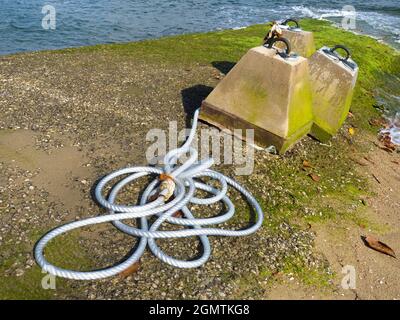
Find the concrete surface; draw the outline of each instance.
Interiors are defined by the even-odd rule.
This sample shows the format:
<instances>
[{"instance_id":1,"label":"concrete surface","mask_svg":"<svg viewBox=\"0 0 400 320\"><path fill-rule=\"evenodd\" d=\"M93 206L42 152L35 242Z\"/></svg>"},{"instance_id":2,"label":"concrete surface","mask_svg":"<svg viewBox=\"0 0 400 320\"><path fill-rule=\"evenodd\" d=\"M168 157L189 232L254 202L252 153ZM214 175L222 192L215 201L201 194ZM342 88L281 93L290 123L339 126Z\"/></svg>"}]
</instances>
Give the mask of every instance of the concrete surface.
<instances>
[{"instance_id":1,"label":"concrete surface","mask_svg":"<svg viewBox=\"0 0 400 320\"><path fill-rule=\"evenodd\" d=\"M358 73L358 67L352 69L344 63L338 59L335 59L323 52L326 47L317 51L309 60L310 75L312 87L314 122L311 132L312 136L321 141L326 141L336 134L346 118L349 111L356 82Z\"/></svg>"},{"instance_id":2,"label":"concrete surface","mask_svg":"<svg viewBox=\"0 0 400 320\"><path fill-rule=\"evenodd\" d=\"M307 59L301 57L293 58L283 58L277 54L275 49L268 49L261 46L249 50L236 65L209 95L203 103L201 118L206 121L221 128L236 129L254 128L256 143L262 146L274 145L280 153L284 152L302 137L308 133L312 123L311 94Z\"/></svg>"}]
</instances>

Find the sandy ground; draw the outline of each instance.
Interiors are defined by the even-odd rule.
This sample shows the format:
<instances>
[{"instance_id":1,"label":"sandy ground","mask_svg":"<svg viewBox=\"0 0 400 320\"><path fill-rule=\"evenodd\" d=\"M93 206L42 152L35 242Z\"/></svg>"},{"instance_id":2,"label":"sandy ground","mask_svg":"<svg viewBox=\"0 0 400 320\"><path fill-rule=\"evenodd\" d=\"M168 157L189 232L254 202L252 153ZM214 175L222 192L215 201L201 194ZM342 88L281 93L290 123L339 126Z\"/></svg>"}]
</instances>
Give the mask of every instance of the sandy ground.
<instances>
[{"instance_id":1,"label":"sandy ground","mask_svg":"<svg viewBox=\"0 0 400 320\"><path fill-rule=\"evenodd\" d=\"M321 253L327 258L332 269L336 274L334 290L314 290L295 281L285 279L272 287L266 297L272 299L392 299L396 300L400 299L400 261L392 257L367 248L361 240L361 236L372 235L391 247L398 255L400 251L400 164L398 154L388 153L376 146L376 139L370 138L371 150L366 158L362 157L362 165L358 168L361 173L369 177L374 194L365 198L368 209L365 215L371 221L380 226L378 234L366 226L356 226L351 223L330 222L320 225L315 225L311 228L316 233L315 250ZM346 274L347 266L355 267L355 287L344 289L341 284Z\"/></svg>"}]
</instances>

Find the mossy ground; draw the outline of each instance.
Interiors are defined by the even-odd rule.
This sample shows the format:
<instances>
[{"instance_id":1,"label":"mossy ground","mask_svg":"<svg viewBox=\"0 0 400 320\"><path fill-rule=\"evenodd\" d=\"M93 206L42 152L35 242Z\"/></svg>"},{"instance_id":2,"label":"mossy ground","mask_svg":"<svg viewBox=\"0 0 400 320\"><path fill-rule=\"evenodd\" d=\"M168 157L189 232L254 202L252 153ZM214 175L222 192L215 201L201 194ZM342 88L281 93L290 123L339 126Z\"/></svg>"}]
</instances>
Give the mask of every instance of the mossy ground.
<instances>
[{"instance_id":1,"label":"mossy ground","mask_svg":"<svg viewBox=\"0 0 400 320\"><path fill-rule=\"evenodd\" d=\"M375 89L385 85L385 80L389 75L400 76L400 56L395 50L368 37L358 35L338 29L323 21L304 20L300 23L305 30L313 31L317 49L323 45L332 46L339 43L348 46L351 50L353 59L358 63L360 70L351 108L354 116L348 119L339 134L327 145L322 145L308 138L285 155L265 158L259 157L253 175L238 178L256 195L267 215L264 226L271 234L280 232L281 223L287 223L296 228L306 228L309 223L318 223L334 219L347 219L357 224L374 224L362 215L365 205L362 201L363 197L372 192L365 177L356 172L353 157L364 153L367 149L366 135L375 134L378 128L369 124L369 118L380 116L376 107ZM232 66L249 48L259 45L267 29L266 25L256 25L243 29L184 35L131 43L104 45L51 51L50 54L66 56L76 53L93 52L100 52L111 60L119 56L128 57L151 64L156 68L194 66ZM53 294L39 289L41 274L38 267L34 267L17 281L14 276L3 280L0 290L0 298L57 298ZM317 286L328 286L331 276L326 268L312 268L299 257L293 255L283 260L279 272L295 274L307 284ZM71 240L63 243L53 258L55 262L68 266L65 256L73 257L78 264L84 267L90 265L90 259L83 254L75 254L75 238L71 236ZM276 270L261 267L260 274L238 280L243 284L242 292L254 291L259 285L259 279L270 277ZM13 263L14 256L10 255L1 262L0 273ZM32 234L32 243L36 242L43 229ZM67 282L61 282L61 286L67 292L73 292ZM310 178L309 173L319 175L320 181L314 181ZM350 126L355 128L355 135L350 135L347 130ZM312 167L303 167L304 159L310 163ZM393 90L399 90L396 85Z\"/></svg>"}]
</instances>

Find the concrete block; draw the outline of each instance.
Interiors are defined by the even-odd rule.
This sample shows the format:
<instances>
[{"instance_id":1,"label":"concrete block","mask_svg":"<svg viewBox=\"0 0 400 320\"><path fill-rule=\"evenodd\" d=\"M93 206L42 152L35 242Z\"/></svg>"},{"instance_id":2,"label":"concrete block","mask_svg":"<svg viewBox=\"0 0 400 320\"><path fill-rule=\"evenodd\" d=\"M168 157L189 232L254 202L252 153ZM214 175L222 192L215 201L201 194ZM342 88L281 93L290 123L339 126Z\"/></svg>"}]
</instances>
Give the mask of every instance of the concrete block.
<instances>
[{"instance_id":1,"label":"concrete block","mask_svg":"<svg viewBox=\"0 0 400 320\"><path fill-rule=\"evenodd\" d=\"M255 129L255 143L264 147L274 145L281 154L302 137L308 133L312 124L311 88L309 78L309 72L307 59L298 56L294 58L289 56L285 58L278 54L276 49L260 46L249 50L203 102L200 118L222 129Z\"/></svg>"},{"instance_id":2,"label":"concrete block","mask_svg":"<svg viewBox=\"0 0 400 320\"><path fill-rule=\"evenodd\" d=\"M316 50L314 42L314 38L312 32L305 31L300 28L292 28L285 26L280 26L282 32L282 36L290 41L292 47L292 51L302 56L307 58L314 54Z\"/></svg>"},{"instance_id":3,"label":"concrete block","mask_svg":"<svg viewBox=\"0 0 400 320\"><path fill-rule=\"evenodd\" d=\"M292 51L302 56L307 58L314 54L316 50L314 42L313 34L314 33L302 30L297 19L290 18L281 23L276 26L276 30L279 30L279 36L288 39L292 47Z\"/></svg>"},{"instance_id":4,"label":"concrete block","mask_svg":"<svg viewBox=\"0 0 400 320\"><path fill-rule=\"evenodd\" d=\"M336 134L345 120L349 111L358 73L358 66L350 57L346 60L331 52L331 48L323 47L309 58L310 77L311 81L314 121L310 134L317 139L321 141L326 141Z\"/></svg>"}]
</instances>

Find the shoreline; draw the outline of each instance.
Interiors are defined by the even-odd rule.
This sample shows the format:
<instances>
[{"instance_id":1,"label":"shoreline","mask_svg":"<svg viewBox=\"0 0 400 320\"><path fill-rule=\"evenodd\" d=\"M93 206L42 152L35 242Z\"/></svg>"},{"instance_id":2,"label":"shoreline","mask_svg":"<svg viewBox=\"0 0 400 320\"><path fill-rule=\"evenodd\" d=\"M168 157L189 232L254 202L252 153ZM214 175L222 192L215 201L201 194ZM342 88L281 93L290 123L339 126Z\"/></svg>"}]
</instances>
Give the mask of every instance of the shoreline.
<instances>
[{"instance_id":1,"label":"shoreline","mask_svg":"<svg viewBox=\"0 0 400 320\"><path fill-rule=\"evenodd\" d=\"M356 35L365 36L369 37L375 40L380 43L381 43L390 47L399 53L400 53L400 48L397 48L390 43L382 39L377 36L375 36L365 33L362 32L349 29L350 30L345 30L352 33ZM330 22L332 25L333 26L339 29L344 30L346 29L341 28L340 25L339 25L333 21L323 18L321 18L317 20L320 20Z\"/></svg>"},{"instance_id":2,"label":"shoreline","mask_svg":"<svg viewBox=\"0 0 400 320\"><path fill-rule=\"evenodd\" d=\"M98 46L116 45L121 44L121 45L147 41L155 41L166 38L170 38L182 36L187 36L196 35L219 32L228 31L233 31L245 29L249 27L265 25L265 34L268 28L267 26L268 22L264 23L259 23L251 24L251 23L240 26L229 28L218 28L203 32L200 31L184 33L179 33L157 37L126 41L118 42L109 42L99 43L91 45L81 45L68 47L64 47L49 49L41 49L29 51L19 51L11 53L4 54L0 54L0 58L20 54L34 54L44 52L53 51L58 51L78 49L87 48ZM390 43L376 36L361 32L349 29L350 30L346 30L340 27L340 25L333 21L326 18L301 18L298 20L316 20L328 22L332 26L341 30L353 33L353 34L361 36L365 36L375 40L378 42L388 46L396 51L400 54L400 46L398 49Z\"/></svg>"}]
</instances>

